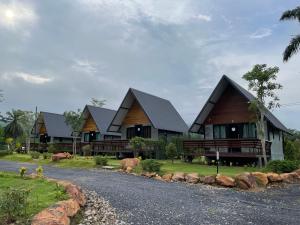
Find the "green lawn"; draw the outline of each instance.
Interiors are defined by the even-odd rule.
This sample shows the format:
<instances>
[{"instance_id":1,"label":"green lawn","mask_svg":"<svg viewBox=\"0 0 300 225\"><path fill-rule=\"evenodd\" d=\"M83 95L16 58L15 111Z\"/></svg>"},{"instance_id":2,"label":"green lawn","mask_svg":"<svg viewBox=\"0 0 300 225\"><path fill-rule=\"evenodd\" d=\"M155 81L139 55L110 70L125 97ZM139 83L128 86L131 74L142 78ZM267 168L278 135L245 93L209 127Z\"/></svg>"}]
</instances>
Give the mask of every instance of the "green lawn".
<instances>
[{"instance_id":1,"label":"green lawn","mask_svg":"<svg viewBox=\"0 0 300 225\"><path fill-rule=\"evenodd\" d=\"M33 160L30 155L22 154L11 154L13 155L8 155L0 158L0 160L9 160L14 161L36 163L42 165L47 164L63 168L97 168L95 163L93 157L87 157L77 156L76 158L70 159L62 160L58 162L51 162L48 158L47 160L43 160L41 156L39 160ZM198 163L186 163L179 160L175 160L173 165L170 160L159 160L162 164L161 171L162 169L162 173L172 173L176 172L193 173L197 173L201 175L211 175L216 174L216 166L201 165ZM239 173L248 172L259 171L259 168L245 167L239 167L219 166L219 173L230 176L233 176ZM108 165L113 166L118 170L121 161L113 158L109 158ZM141 171L141 167L135 168L135 172L140 173Z\"/></svg>"},{"instance_id":2,"label":"green lawn","mask_svg":"<svg viewBox=\"0 0 300 225\"><path fill-rule=\"evenodd\" d=\"M43 209L61 200L68 198L67 194L63 191L63 188L57 186L55 183L49 182L43 179L34 179L26 178L24 179L14 173L0 172L0 197L7 190L10 188L24 189L31 190L28 199L28 206L26 209L26 215L21 218L18 218L18 220L23 222L20 224L29 224L29 220L36 214ZM0 211L0 220L2 216L3 218L3 213L4 212ZM1 220L5 225L4 220Z\"/></svg>"}]
</instances>

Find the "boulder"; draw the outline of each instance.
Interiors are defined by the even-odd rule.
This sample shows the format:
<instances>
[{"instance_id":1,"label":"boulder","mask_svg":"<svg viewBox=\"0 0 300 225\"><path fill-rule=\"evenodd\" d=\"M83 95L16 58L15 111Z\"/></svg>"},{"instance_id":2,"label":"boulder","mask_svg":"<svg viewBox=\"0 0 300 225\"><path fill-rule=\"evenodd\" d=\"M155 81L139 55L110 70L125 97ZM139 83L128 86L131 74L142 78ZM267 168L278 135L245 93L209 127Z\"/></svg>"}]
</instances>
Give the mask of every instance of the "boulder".
<instances>
[{"instance_id":1,"label":"boulder","mask_svg":"<svg viewBox=\"0 0 300 225\"><path fill-rule=\"evenodd\" d=\"M154 176L158 175L154 172L145 172L140 175L150 178L156 177Z\"/></svg>"},{"instance_id":2,"label":"boulder","mask_svg":"<svg viewBox=\"0 0 300 225\"><path fill-rule=\"evenodd\" d=\"M300 169L296 170L293 172L297 174L300 176Z\"/></svg>"},{"instance_id":3,"label":"boulder","mask_svg":"<svg viewBox=\"0 0 300 225\"><path fill-rule=\"evenodd\" d=\"M80 206L84 206L86 202L86 199L80 188L75 185L71 184L66 186L66 192L76 201L77 201Z\"/></svg>"},{"instance_id":4,"label":"boulder","mask_svg":"<svg viewBox=\"0 0 300 225\"><path fill-rule=\"evenodd\" d=\"M80 207L78 203L78 202L73 199L68 199L70 200L61 201L57 203L58 206L63 208L65 211L68 217L72 217L77 214L77 213L80 209Z\"/></svg>"},{"instance_id":5,"label":"boulder","mask_svg":"<svg viewBox=\"0 0 300 225\"><path fill-rule=\"evenodd\" d=\"M181 181L179 182L185 181L185 174L181 172L175 172L173 176L172 175L172 180L175 181Z\"/></svg>"},{"instance_id":6,"label":"boulder","mask_svg":"<svg viewBox=\"0 0 300 225\"><path fill-rule=\"evenodd\" d=\"M140 160L137 158L128 158L121 160L120 164L122 169L125 170L129 167L131 167L133 170L138 164L139 166Z\"/></svg>"},{"instance_id":7,"label":"boulder","mask_svg":"<svg viewBox=\"0 0 300 225\"><path fill-rule=\"evenodd\" d=\"M282 182L282 178L281 175L280 175L276 173L270 172L271 173L267 173L267 176L270 183L275 182Z\"/></svg>"},{"instance_id":8,"label":"boulder","mask_svg":"<svg viewBox=\"0 0 300 225\"><path fill-rule=\"evenodd\" d=\"M246 190L254 188L258 187L257 186L256 179L257 178L249 173L242 173L244 174L240 174L235 177L235 181L237 186L238 187L242 189Z\"/></svg>"},{"instance_id":9,"label":"boulder","mask_svg":"<svg viewBox=\"0 0 300 225\"><path fill-rule=\"evenodd\" d=\"M280 175L282 179L283 182L288 183L296 183L300 181L300 176L295 172L291 172L293 173L284 173Z\"/></svg>"},{"instance_id":10,"label":"boulder","mask_svg":"<svg viewBox=\"0 0 300 225\"><path fill-rule=\"evenodd\" d=\"M173 174L164 174L162 177L163 180L169 182L173 179L172 178Z\"/></svg>"},{"instance_id":11,"label":"boulder","mask_svg":"<svg viewBox=\"0 0 300 225\"><path fill-rule=\"evenodd\" d=\"M131 173L133 170L133 168L129 166L129 167L126 168L126 172L129 173Z\"/></svg>"},{"instance_id":12,"label":"boulder","mask_svg":"<svg viewBox=\"0 0 300 225\"><path fill-rule=\"evenodd\" d=\"M200 178L200 182L202 182L202 183L210 185L215 183L216 181L216 177L214 176L205 176Z\"/></svg>"},{"instance_id":13,"label":"boulder","mask_svg":"<svg viewBox=\"0 0 300 225\"><path fill-rule=\"evenodd\" d=\"M70 224L70 220L68 216L67 217L67 213L63 207L57 206L53 206L55 207L48 208L42 211L36 215L34 217L32 220L31 225L68 225Z\"/></svg>"},{"instance_id":14,"label":"boulder","mask_svg":"<svg viewBox=\"0 0 300 225\"><path fill-rule=\"evenodd\" d=\"M197 173L189 173L191 174L187 174L185 177L186 182L195 184L199 182L199 177Z\"/></svg>"},{"instance_id":15,"label":"boulder","mask_svg":"<svg viewBox=\"0 0 300 225\"><path fill-rule=\"evenodd\" d=\"M72 158L72 155L69 153L58 153L53 155L52 156L52 161L58 161L64 159L68 159Z\"/></svg>"},{"instance_id":16,"label":"boulder","mask_svg":"<svg viewBox=\"0 0 300 225\"><path fill-rule=\"evenodd\" d=\"M216 177L216 183L219 185L226 187L230 187L230 188L235 186L235 180L233 178L219 174Z\"/></svg>"},{"instance_id":17,"label":"boulder","mask_svg":"<svg viewBox=\"0 0 300 225\"><path fill-rule=\"evenodd\" d=\"M161 176L160 177L157 173L155 177L154 178L154 179L162 181L164 181Z\"/></svg>"},{"instance_id":18,"label":"boulder","mask_svg":"<svg viewBox=\"0 0 300 225\"><path fill-rule=\"evenodd\" d=\"M251 173L256 179L257 184L261 186L264 186L265 187L268 183L269 182L267 174L260 172L254 172L252 173Z\"/></svg>"}]
</instances>

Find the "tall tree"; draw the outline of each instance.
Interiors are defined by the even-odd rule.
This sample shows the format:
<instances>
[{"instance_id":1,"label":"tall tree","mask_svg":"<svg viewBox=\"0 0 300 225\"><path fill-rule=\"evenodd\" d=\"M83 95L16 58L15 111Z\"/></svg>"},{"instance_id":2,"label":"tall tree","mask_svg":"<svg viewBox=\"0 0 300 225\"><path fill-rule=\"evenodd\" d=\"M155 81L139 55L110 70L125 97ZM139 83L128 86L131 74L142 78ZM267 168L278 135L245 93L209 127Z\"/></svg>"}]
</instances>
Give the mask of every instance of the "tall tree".
<instances>
[{"instance_id":1,"label":"tall tree","mask_svg":"<svg viewBox=\"0 0 300 225\"><path fill-rule=\"evenodd\" d=\"M91 104L94 106L99 107L103 107L105 104L106 100L101 100L94 98L91 99Z\"/></svg>"},{"instance_id":2,"label":"tall tree","mask_svg":"<svg viewBox=\"0 0 300 225\"><path fill-rule=\"evenodd\" d=\"M265 64L258 64L253 67L253 69L242 76L244 80L248 81L248 88L256 93L256 98L250 104L250 109L255 112L257 129L258 136L261 141L262 147L262 152L265 166L267 164L267 160L265 144L266 144L265 123L265 114L267 109L271 110L279 106L280 108L279 99L275 92L280 89L282 89L282 84L276 83L277 75L279 71L279 67L269 67Z\"/></svg>"},{"instance_id":3,"label":"tall tree","mask_svg":"<svg viewBox=\"0 0 300 225\"><path fill-rule=\"evenodd\" d=\"M289 44L286 48L283 54L283 61L287 62L291 57L299 51L300 47L300 34L296 35L291 39L291 40ZM280 19L281 21L292 20L298 20L299 24L300 22L300 6L299 6L294 9L285 11L282 15Z\"/></svg>"},{"instance_id":4,"label":"tall tree","mask_svg":"<svg viewBox=\"0 0 300 225\"><path fill-rule=\"evenodd\" d=\"M25 133L22 123L24 115L23 111L19 110L14 110L14 108L11 112L7 112L6 115L5 120L9 123L5 126L4 131L6 137L11 137L15 139L16 139L23 136Z\"/></svg>"}]
</instances>

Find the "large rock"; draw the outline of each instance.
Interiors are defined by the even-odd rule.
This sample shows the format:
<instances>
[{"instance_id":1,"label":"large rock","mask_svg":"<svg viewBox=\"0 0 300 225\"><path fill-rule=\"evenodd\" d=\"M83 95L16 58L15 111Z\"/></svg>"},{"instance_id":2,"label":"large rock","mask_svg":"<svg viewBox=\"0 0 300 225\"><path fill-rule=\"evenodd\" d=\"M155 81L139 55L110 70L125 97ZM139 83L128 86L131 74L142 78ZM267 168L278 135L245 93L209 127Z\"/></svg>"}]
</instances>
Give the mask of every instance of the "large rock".
<instances>
[{"instance_id":1,"label":"large rock","mask_svg":"<svg viewBox=\"0 0 300 225\"><path fill-rule=\"evenodd\" d=\"M185 181L185 177L184 173L180 172L175 172L173 175L172 180L175 181L182 181L180 182Z\"/></svg>"},{"instance_id":2,"label":"large rock","mask_svg":"<svg viewBox=\"0 0 300 225\"><path fill-rule=\"evenodd\" d=\"M230 188L235 186L235 180L233 178L219 174L216 177L216 183L219 185L226 187L230 187Z\"/></svg>"},{"instance_id":3,"label":"large rock","mask_svg":"<svg viewBox=\"0 0 300 225\"><path fill-rule=\"evenodd\" d=\"M187 174L185 177L186 182L195 184L199 182L199 177L197 173L189 173L191 174Z\"/></svg>"},{"instance_id":4,"label":"large rock","mask_svg":"<svg viewBox=\"0 0 300 225\"><path fill-rule=\"evenodd\" d=\"M256 179L257 184L261 186L264 186L265 187L269 182L267 174L260 172L255 172L251 173Z\"/></svg>"},{"instance_id":5,"label":"large rock","mask_svg":"<svg viewBox=\"0 0 300 225\"><path fill-rule=\"evenodd\" d=\"M205 177L200 177L200 182L202 182L202 183L210 185L215 184L216 180L216 177L214 176L203 176Z\"/></svg>"},{"instance_id":6,"label":"large rock","mask_svg":"<svg viewBox=\"0 0 300 225\"><path fill-rule=\"evenodd\" d=\"M282 178L281 175L276 173L270 172L271 173L267 173L267 176L270 183L275 182L282 182Z\"/></svg>"},{"instance_id":7,"label":"large rock","mask_svg":"<svg viewBox=\"0 0 300 225\"><path fill-rule=\"evenodd\" d=\"M240 174L235 177L235 181L237 186L238 187L242 189L246 189L244 190L255 188L257 187L256 179L257 178L249 173L242 173L244 174Z\"/></svg>"},{"instance_id":8,"label":"large rock","mask_svg":"<svg viewBox=\"0 0 300 225\"><path fill-rule=\"evenodd\" d=\"M173 179L172 178L173 174L164 174L162 177L163 180L169 182Z\"/></svg>"},{"instance_id":9,"label":"large rock","mask_svg":"<svg viewBox=\"0 0 300 225\"><path fill-rule=\"evenodd\" d=\"M70 220L64 208L59 206L53 206L55 207L48 208L42 211L36 215L34 217L32 220L31 225L68 225L70 224Z\"/></svg>"},{"instance_id":10,"label":"large rock","mask_svg":"<svg viewBox=\"0 0 300 225\"><path fill-rule=\"evenodd\" d=\"M80 209L80 207L77 201L73 199L68 199L70 200L61 201L57 203L58 206L63 208L65 211L68 217L72 217L77 214L77 213Z\"/></svg>"},{"instance_id":11,"label":"large rock","mask_svg":"<svg viewBox=\"0 0 300 225\"><path fill-rule=\"evenodd\" d=\"M131 173L133 170L133 168L129 166L129 167L126 168L126 172L129 173Z\"/></svg>"},{"instance_id":12,"label":"large rock","mask_svg":"<svg viewBox=\"0 0 300 225\"><path fill-rule=\"evenodd\" d=\"M293 173L284 173L280 175L282 179L283 182L288 183L296 183L300 181L300 176L295 172L291 172Z\"/></svg>"},{"instance_id":13,"label":"large rock","mask_svg":"<svg viewBox=\"0 0 300 225\"><path fill-rule=\"evenodd\" d=\"M161 176L160 177L157 173L156 176L153 178L160 181L164 181Z\"/></svg>"},{"instance_id":14,"label":"large rock","mask_svg":"<svg viewBox=\"0 0 300 225\"><path fill-rule=\"evenodd\" d=\"M150 178L156 177L158 175L154 172L144 172L140 175Z\"/></svg>"},{"instance_id":15,"label":"large rock","mask_svg":"<svg viewBox=\"0 0 300 225\"><path fill-rule=\"evenodd\" d=\"M297 174L300 176L300 169L296 170L293 172Z\"/></svg>"},{"instance_id":16,"label":"large rock","mask_svg":"<svg viewBox=\"0 0 300 225\"><path fill-rule=\"evenodd\" d=\"M138 164L139 166L140 160L137 158L128 158L121 160L120 164L122 169L125 170L129 167L131 167L133 170Z\"/></svg>"},{"instance_id":17,"label":"large rock","mask_svg":"<svg viewBox=\"0 0 300 225\"><path fill-rule=\"evenodd\" d=\"M77 201L80 206L84 206L86 202L86 199L80 188L78 186L71 184L66 186L66 192L76 201Z\"/></svg>"},{"instance_id":18,"label":"large rock","mask_svg":"<svg viewBox=\"0 0 300 225\"><path fill-rule=\"evenodd\" d=\"M72 155L69 153L58 153L53 155L52 156L52 161L58 161L64 159L68 159L72 158Z\"/></svg>"}]
</instances>

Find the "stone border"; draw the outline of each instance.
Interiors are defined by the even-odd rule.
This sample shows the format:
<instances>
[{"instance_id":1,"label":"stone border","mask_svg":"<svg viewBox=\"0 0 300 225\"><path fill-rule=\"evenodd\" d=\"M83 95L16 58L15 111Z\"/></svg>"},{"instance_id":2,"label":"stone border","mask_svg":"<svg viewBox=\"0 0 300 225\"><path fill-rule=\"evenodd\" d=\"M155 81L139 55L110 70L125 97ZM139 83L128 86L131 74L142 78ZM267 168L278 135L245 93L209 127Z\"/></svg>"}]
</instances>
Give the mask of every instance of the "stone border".
<instances>
[{"instance_id":1,"label":"stone border","mask_svg":"<svg viewBox=\"0 0 300 225\"><path fill-rule=\"evenodd\" d=\"M60 225L70 225L70 218L75 216L79 212L80 208L86 204L86 199L81 188L68 181L60 180L49 178L45 178L47 181L54 182L60 185L64 188L71 198L67 200L57 202L57 203L43 210L34 216L32 220L31 225L53 225L51 224Z\"/></svg>"}]
</instances>

